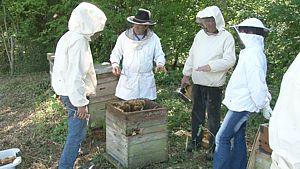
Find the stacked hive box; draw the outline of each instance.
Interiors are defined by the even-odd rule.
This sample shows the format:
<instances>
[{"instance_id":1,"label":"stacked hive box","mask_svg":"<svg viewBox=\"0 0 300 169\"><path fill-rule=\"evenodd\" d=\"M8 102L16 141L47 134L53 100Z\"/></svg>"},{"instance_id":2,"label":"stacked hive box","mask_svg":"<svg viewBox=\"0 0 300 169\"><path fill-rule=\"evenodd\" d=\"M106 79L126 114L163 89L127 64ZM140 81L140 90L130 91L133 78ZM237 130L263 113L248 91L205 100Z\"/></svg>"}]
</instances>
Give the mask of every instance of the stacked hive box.
<instances>
[{"instance_id":1,"label":"stacked hive box","mask_svg":"<svg viewBox=\"0 0 300 169\"><path fill-rule=\"evenodd\" d=\"M96 95L90 98L89 111L91 115L90 123L93 128L98 128L98 127L102 128L105 127L105 111L106 113L105 104L108 102L112 101L116 101L115 92L116 87L118 80L118 78L114 76L111 72L111 67L110 65L100 64L96 64L94 65L97 76L97 84Z\"/></svg>"},{"instance_id":2,"label":"stacked hive box","mask_svg":"<svg viewBox=\"0 0 300 169\"><path fill-rule=\"evenodd\" d=\"M119 163L124 167L129 168L133 168L142 167L151 163L160 162L167 160L168 156L167 149L167 142L168 138L167 127L167 111L158 104L149 100L145 100L145 106L142 110L130 112L125 112L114 105L114 103L107 103L106 120L106 151L109 157L111 157Z\"/></svg>"},{"instance_id":3,"label":"stacked hive box","mask_svg":"<svg viewBox=\"0 0 300 169\"><path fill-rule=\"evenodd\" d=\"M116 100L116 97L114 96L118 78L114 76L111 72L111 65L109 64L95 64L94 66L97 77L97 84L96 95L91 97L90 98L89 111L91 114L90 125L94 128L101 128L105 127L105 105L107 102ZM49 74L50 72L50 76L52 76L52 70L55 57L53 53L47 53L47 58L49 61L50 69Z\"/></svg>"}]
</instances>

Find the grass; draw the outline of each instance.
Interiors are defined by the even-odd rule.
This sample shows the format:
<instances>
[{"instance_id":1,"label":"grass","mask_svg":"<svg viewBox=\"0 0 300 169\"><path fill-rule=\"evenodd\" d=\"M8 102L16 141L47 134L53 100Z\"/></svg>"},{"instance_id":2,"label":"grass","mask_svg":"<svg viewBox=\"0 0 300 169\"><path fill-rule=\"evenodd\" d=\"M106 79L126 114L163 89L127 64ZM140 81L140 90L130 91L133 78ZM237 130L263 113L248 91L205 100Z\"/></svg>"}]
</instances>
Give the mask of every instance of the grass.
<instances>
[{"instance_id":1,"label":"grass","mask_svg":"<svg viewBox=\"0 0 300 169\"><path fill-rule=\"evenodd\" d=\"M9 77L8 76L0 77L0 125L1 129L0 134L1 139L0 144L1 149L8 149L14 147L20 148L22 152L22 162L19 168L56 168L58 163L59 157L63 147L67 131L67 117L63 108L51 89L49 74L44 72L19 76ZM169 133L168 148L169 161L157 164L152 164L143 168L149 169L152 168L160 168L177 169L182 168L197 169L201 168L206 169L212 168L212 162L204 160L204 149L194 153L186 153L185 148L186 136L176 134L177 131L190 131L190 120L191 104L187 104L181 101L177 96L175 91L179 86L181 78L181 71L173 71L166 74L157 74L156 79L158 87L158 97L157 102L168 109L168 129ZM79 168L86 168L93 164L97 168L116 168L111 164L102 156L105 151L105 131L97 130L98 131L89 130L82 149L87 152L78 158L76 166ZM254 114L248 122L247 135L247 144L250 151L259 124L266 122L260 114ZM222 106L223 117L227 110Z\"/></svg>"}]
</instances>

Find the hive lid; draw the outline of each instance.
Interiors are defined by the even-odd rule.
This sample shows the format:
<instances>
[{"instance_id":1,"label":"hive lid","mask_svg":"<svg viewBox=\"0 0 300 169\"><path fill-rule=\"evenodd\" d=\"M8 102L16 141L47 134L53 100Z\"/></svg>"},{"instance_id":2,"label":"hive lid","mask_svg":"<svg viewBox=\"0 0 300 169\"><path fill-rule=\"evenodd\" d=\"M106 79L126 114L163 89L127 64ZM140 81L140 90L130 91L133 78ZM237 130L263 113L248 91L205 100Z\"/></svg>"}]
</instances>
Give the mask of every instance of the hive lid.
<instances>
[{"instance_id":1,"label":"hive lid","mask_svg":"<svg viewBox=\"0 0 300 169\"><path fill-rule=\"evenodd\" d=\"M97 75L98 74L108 73L112 71L112 67L110 63L106 62L99 64L94 64L94 68Z\"/></svg>"}]
</instances>

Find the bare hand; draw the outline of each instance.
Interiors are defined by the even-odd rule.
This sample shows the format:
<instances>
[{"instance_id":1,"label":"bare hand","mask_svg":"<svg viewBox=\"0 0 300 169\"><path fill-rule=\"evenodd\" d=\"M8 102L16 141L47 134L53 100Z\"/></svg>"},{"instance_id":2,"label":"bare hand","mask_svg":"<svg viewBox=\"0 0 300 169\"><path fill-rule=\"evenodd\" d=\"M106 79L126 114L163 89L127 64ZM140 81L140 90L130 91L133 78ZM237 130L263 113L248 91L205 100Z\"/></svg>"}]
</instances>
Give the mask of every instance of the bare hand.
<instances>
[{"instance_id":1,"label":"bare hand","mask_svg":"<svg viewBox=\"0 0 300 169\"><path fill-rule=\"evenodd\" d=\"M84 107L78 107L77 112L76 116L77 114L77 118L82 119L86 119L88 116L88 107L86 106L82 106Z\"/></svg>"},{"instance_id":2,"label":"bare hand","mask_svg":"<svg viewBox=\"0 0 300 169\"><path fill-rule=\"evenodd\" d=\"M112 73L116 76L120 76L121 72L121 69L117 66L113 68L112 69Z\"/></svg>"},{"instance_id":3,"label":"bare hand","mask_svg":"<svg viewBox=\"0 0 300 169\"><path fill-rule=\"evenodd\" d=\"M182 80L181 81L181 87L186 87L184 86L190 85L189 78L189 76L183 76Z\"/></svg>"},{"instance_id":4,"label":"bare hand","mask_svg":"<svg viewBox=\"0 0 300 169\"><path fill-rule=\"evenodd\" d=\"M161 65L157 65L155 69L155 72L162 72L166 73L167 71L165 67L166 66Z\"/></svg>"},{"instance_id":5,"label":"bare hand","mask_svg":"<svg viewBox=\"0 0 300 169\"><path fill-rule=\"evenodd\" d=\"M200 67L199 67L196 69L194 70L197 71L210 72L211 70L210 66L208 64Z\"/></svg>"}]
</instances>

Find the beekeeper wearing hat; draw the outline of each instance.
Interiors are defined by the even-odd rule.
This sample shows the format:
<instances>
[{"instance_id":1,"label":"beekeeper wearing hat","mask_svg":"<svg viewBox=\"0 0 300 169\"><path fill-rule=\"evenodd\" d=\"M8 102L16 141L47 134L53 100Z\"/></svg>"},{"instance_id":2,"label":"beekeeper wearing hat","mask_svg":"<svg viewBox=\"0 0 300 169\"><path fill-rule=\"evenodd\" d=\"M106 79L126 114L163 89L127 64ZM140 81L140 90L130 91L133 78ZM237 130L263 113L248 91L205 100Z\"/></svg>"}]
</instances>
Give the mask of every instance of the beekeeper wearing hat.
<instances>
[{"instance_id":1,"label":"beekeeper wearing hat","mask_svg":"<svg viewBox=\"0 0 300 169\"><path fill-rule=\"evenodd\" d=\"M87 97L95 94L97 82L93 62L92 54L90 48L89 42L96 33L103 30L107 19L104 13L99 8L92 4L84 2L82 2L73 10L68 23L69 32L68 30L60 39L57 44L53 69L52 80L52 85L55 92L60 98L68 112L68 134L60 160L58 169L72 169L80 148L80 145L85 137L87 129L87 123L89 116L88 107L89 101Z\"/></svg>"},{"instance_id":2,"label":"beekeeper wearing hat","mask_svg":"<svg viewBox=\"0 0 300 169\"><path fill-rule=\"evenodd\" d=\"M238 63L231 76L226 89L223 104L229 109L219 130L216 137L216 145L213 163L213 169L246 169L247 161L247 153L245 136L247 120L252 112L258 112L263 111L265 117L269 119L271 112L270 103L271 97L266 83L267 61L264 51L264 38L269 29L265 27L259 19L255 18L250 18L245 20L240 24L233 27L236 31L242 43Z\"/></svg>"},{"instance_id":3,"label":"beekeeper wearing hat","mask_svg":"<svg viewBox=\"0 0 300 169\"><path fill-rule=\"evenodd\" d=\"M196 35L193 43L190 49L189 54L184 66L183 73L183 77L181 81L181 85L184 86L189 83L190 76L192 77L193 85L192 93L193 97L192 120L192 138L187 147L187 151L191 152L201 147L202 139L203 137L202 126L205 126L206 112L208 116L208 129L210 134L209 139L209 150L206 157L211 160L214 147L214 136L217 132L220 126L220 112L222 97L223 86L225 83L228 70L234 66L236 60L235 51L235 44L233 36L229 32L225 30L225 22L220 9L216 6L209 6L197 13L196 17L196 21L202 28Z\"/></svg>"},{"instance_id":4,"label":"beekeeper wearing hat","mask_svg":"<svg viewBox=\"0 0 300 169\"><path fill-rule=\"evenodd\" d=\"M299 53L284 75L281 83L280 92L269 123L269 143L272 150L272 162L271 169L300 169L300 113L299 109L300 97L300 78L299 74L300 70L300 53Z\"/></svg>"},{"instance_id":5,"label":"beekeeper wearing hat","mask_svg":"<svg viewBox=\"0 0 300 169\"><path fill-rule=\"evenodd\" d=\"M110 60L112 65L112 73L117 76L120 76L116 89L115 95L122 100L128 100L142 98L153 100L157 99L155 80L154 78L153 67L156 66L156 70L161 71L166 71L165 66L165 55L162 49L159 37L149 28L156 24L152 19L150 11L145 9L140 8L135 16L128 16L127 21L133 25L121 34L118 38L114 48L110 56ZM120 65L122 60L122 66ZM154 66L153 61L155 64Z\"/></svg>"}]
</instances>

